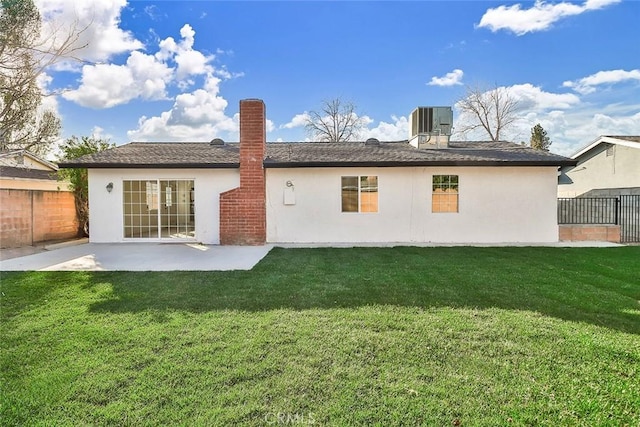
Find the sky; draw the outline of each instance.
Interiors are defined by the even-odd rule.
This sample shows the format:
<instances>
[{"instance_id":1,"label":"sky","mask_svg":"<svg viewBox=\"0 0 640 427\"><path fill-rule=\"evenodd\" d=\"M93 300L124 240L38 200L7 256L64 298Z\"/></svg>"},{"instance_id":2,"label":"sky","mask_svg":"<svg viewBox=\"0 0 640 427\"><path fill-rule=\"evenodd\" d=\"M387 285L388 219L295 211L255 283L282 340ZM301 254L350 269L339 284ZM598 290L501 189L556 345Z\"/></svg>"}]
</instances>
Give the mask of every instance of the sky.
<instances>
[{"instance_id":1,"label":"sky","mask_svg":"<svg viewBox=\"0 0 640 427\"><path fill-rule=\"evenodd\" d=\"M118 145L134 141L209 141L216 137L237 142L239 100L250 98L263 99L267 108L267 141L308 141L303 125L307 112L320 109L323 101L338 98L353 102L366 125L361 139L400 140L408 138L407 117L417 106L452 106L455 125L463 119L455 105L469 89L505 88L519 103L518 120L505 139L528 143L532 127L540 123L551 138L551 152L569 156L601 135L640 135L640 0L538 1L322 1L206 1L34 0L44 18L43 37L60 36L73 27L81 30L74 55L83 62L62 62L47 70L39 81L47 92L46 107L55 109L62 119L62 140L74 135L103 137ZM453 139L487 139L485 134L454 135Z\"/></svg>"}]
</instances>

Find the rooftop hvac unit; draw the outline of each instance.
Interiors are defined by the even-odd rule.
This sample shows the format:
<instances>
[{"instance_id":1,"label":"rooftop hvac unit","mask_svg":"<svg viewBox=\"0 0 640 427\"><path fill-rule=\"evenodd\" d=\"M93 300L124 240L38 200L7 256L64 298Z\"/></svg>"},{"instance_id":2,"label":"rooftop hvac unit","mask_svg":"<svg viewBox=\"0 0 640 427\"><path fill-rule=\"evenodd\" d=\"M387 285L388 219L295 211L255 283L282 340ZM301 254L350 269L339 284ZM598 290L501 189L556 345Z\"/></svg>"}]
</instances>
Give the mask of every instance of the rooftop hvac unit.
<instances>
[{"instance_id":1,"label":"rooftop hvac unit","mask_svg":"<svg viewBox=\"0 0 640 427\"><path fill-rule=\"evenodd\" d=\"M418 148L447 148L449 137L452 132L453 113L451 107L418 107L411 113L410 120L410 133L409 138L410 142Z\"/></svg>"}]
</instances>

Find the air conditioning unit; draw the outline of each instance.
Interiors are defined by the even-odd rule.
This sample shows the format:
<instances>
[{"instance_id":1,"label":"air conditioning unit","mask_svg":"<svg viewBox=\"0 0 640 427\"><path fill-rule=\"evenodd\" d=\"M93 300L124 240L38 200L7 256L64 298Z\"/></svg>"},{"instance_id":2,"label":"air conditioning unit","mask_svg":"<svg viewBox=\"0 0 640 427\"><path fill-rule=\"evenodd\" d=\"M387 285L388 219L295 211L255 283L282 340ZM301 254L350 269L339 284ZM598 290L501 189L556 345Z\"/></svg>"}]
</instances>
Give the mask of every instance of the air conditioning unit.
<instances>
[{"instance_id":1,"label":"air conditioning unit","mask_svg":"<svg viewBox=\"0 0 640 427\"><path fill-rule=\"evenodd\" d=\"M449 139L452 133L453 113L451 107L417 107L411 114L409 120L409 142L417 148L447 148Z\"/></svg>"}]
</instances>

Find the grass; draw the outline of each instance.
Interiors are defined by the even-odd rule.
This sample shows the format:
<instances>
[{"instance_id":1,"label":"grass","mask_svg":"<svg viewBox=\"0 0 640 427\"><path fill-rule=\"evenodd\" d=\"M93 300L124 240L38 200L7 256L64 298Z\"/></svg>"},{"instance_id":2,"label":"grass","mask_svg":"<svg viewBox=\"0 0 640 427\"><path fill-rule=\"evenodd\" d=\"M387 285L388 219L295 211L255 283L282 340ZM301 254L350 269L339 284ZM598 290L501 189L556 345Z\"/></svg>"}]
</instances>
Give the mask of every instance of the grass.
<instances>
[{"instance_id":1,"label":"grass","mask_svg":"<svg viewBox=\"0 0 640 427\"><path fill-rule=\"evenodd\" d=\"M638 426L640 419L640 247L602 248L404 248L310 249L274 249L254 270L246 272L127 273L123 272L34 272L1 274L1 425L447 425L616 425Z\"/></svg>"}]
</instances>

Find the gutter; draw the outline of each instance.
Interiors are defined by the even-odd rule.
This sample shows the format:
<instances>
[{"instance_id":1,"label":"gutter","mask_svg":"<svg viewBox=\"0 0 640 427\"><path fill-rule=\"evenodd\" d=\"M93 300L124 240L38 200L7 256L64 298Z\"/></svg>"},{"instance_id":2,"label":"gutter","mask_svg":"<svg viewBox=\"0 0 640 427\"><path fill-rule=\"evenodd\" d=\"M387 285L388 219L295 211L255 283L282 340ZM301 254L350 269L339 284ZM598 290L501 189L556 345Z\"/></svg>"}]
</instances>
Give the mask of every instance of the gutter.
<instances>
[{"instance_id":1,"label":"gutter","mask_svg":"<svg viewBox=\"0 0 640 427\"><path fill-rule=\"evenodd\" d=\"M239 168L239 163L186 163L182 164L172 163L156 163L152 164L146 163L83 163L65 162L58 164L59 168L76 168L99 169L188 169L228 169Z\"/></svg>"},{"instance_id":2,"label":"gutter","mask_svg":"<svg viewBox=\"0 0 640 427\"><path fill-rule=\"evenodd\" d=\"M574 160L552 161L539 161L535 162L529 161L486 161L482 162L476 161L447 161L417 161L413 162L399 161L370 162L365 161L361 162L356 161L350 162L338 162L334 161L328 162L288 162L264 161L264 168L311 168L315 167L319 168L328 167L415 167L454 166L499 167L522 166L528 167L547 166L552 167L575 166L578 162Z\"/></svg>"}]
</instances>

